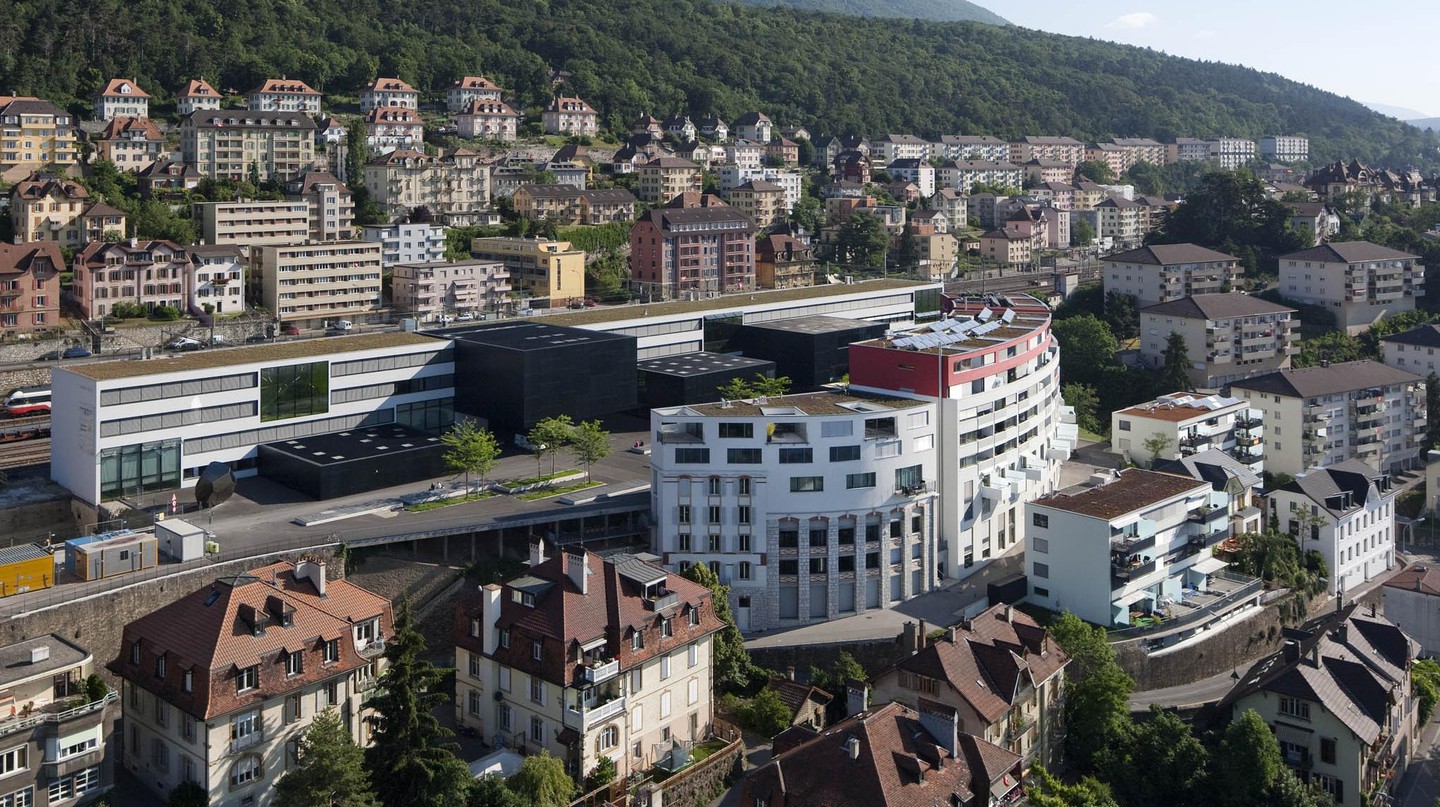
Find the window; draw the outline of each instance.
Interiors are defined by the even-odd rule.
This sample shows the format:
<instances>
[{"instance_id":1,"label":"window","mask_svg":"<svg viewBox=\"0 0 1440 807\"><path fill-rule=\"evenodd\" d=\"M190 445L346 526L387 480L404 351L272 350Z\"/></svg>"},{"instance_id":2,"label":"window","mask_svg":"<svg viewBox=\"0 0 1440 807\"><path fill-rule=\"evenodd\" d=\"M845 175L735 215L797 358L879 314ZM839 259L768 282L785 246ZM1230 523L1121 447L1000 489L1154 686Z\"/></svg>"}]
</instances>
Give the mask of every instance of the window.
<instances>
[{"instance_id":1,"label":"window","mask_svg":"<svg viewBox=\"0 0 1440 807\"><path fill-rule=\"evenodd\" d=\"M853 422L848 420L839 420L835 421L825 421L821 423L821 436L826 438L841 437L846 437L853 434Z\"/></svg>"},{"instance_id":2,"label":"window","mask_svg":"<svg viewBox=\"0 0 1440 807\"><path fill-rule=\"evenodd\" d=\"M709 464L709 449L705 448L676 448L674 460L675 464Z\"/></svg>"},{"instance_id":3,"label":"window","mask_svg":"<svg viewBox=\"0 0 1440 807\"><path fill-rule=\"evenodd\" d=\"M638 650L644 648L643 631L639 630L634 630L632 634L632 650Z\"/></svg>"},{"instance_id":4,"label":"window","mask_svg":"<svg viewBox=\"0 0 1440 807\"><path fill-rule=\"evenodd\" d=\"M678 551L685 552L691 551L691 533L681 533L677 535L677 541Z\"/></svg>"},{"instance_id":5,"label":"window","mask_svg":"<svg viewBox=\"0 0 1440 807\"><path fill-rule=\"evenodd\" d=\"M719 424L719 437L723 439L742 439L753 438L753 423L725 423L723 422Z\"/></svg>"},{"instance_id":6,"label":"window","mask_svg":"<svg viewBox=\"0 0 1440 807\"><path fill-rule=\"evenodd\" d=\"M258 665L253 665L240 670L237 676L236 692L244 692L258 687Z\"/></svg>"},{"instance_id":7,"label":"window","mask_svg":"<svg viewBox=\"0 0 1440 807\"><path fill-rule=\"evenodd\" d=\"M470 715L477 717L481 716L484 700L481 692L474 690L469 690L467 694L467 710Z\"/></svg>"},{"instance_id":8,"label":"window","mask_svg":"<svg viewBox=\"0 0 1440 807\"><path fill-rule=\"evenodd\" d=\"M256 710L233 718L231 724L231 739L239 746L244 745L248 741L258 739L261 731L260 713Z\"/></svg>"},{"instance_id":9,"label":"window","mask_svg":"<svg viewBox=\"0 0 1440 807\"><path fill-rule=\"evenodd\" d=\"M631 681L631 685L630 689L632 694L642 691L643 687L643 670L639 668L632 670Z\"/></svg>"},{"instance_id":10,"label":"window","mask_svg":"<svg viewBox=\"0 0 1440 807\"><path fill-rule=\"evenodd\" d=\"M660 716L662 719L670 716L671 712L671 693L667 691L661 694L660 705Z\"/></svg>"},{"instance_id":11,"label":"window","mask_svg":"<svg viewBox=\"0 0 1440 807\"><path fill-rule=\"evenodd\" d=\"M738 575L740 580L748 580L752 579L752 564L747 561L741 561L738 565Z\"/></svg>"},{"instance_id":12,"label":"window","mask_svg":"<svg viewBox=\"0 0 1440 807\"><path fill-rule=\"evenodd\" d=\"M28 769L28 746L20 746L0 753L0 776L5 776Z\"/></svg>"},{"instance_id":13,"label":"window","mask_svg":"<svg viewBox=\"0 0 1440 807\"><path fill-rule=\"evenodd\" d=\"M182 715L181 724L181 728L182 738L193 744L196 736L196 723L195 719L187 715Z\"/></svg>"},{"instance_id":14,"label":"window","mask_svg":"<svg viewBox=\"0 0 1440 807\"><path fill-rule=\"evenodd\" d=\"M1118 421L1118 427L1120 431L1131 431L1131 422L1127 420L1122 419Z\"/></svg>"},{"instance_id":15,"label":"window","mask_svg":"<svg viewBox=\"0 0 1440 807\"><path fill-rule=\"evenodd\" d=\"M671 660L669 655L661 656L660 663L660 676L661 680L668 680L671 674Z\"/></svg>"},{"instance_id":16,"label":"window","mask_svg":"<svg viewBox=\"0 0 1440 807\"><path fill-rule=\"evenodd\" d=\"M259 778L262 769L260 757L256 755L246 755L237 761L232 767L230 777L230 783L232 788L243 786L255 781Z\"/></svg>"},{"instance_id":17,"label":"window","mask_svg":"<svg viewBox=\"0 0 1440 807\"><path fill-rule=\"evenodd\" d=\"M660 625L662 638L669 638L673 636L672 618L667 617L662 619Z\"/></svg>"},{"instance_id":18,"label":"window","mask_svg":"<svg viewBox=\"0 0 1440 807\"><path fill-rule=\"evenodd\" d=\"M699 683L697 679L692 678L688 683L687 692L687 704L692 705L698 701L699 693Z\"/></svg>"},{"instance_id":19,"label":"window","mask_svg":"<svg viewBox=\"0 0 1440 807\"><path fill-rule=\"evenodd\" d=\"M165 742L158 737L152 739L152 764L158 769L162 771L168 770L169 766L169 749Z\"/></svg>"},{"instance_id":20,"label":"window","mask_svg":"<svg viewBox=\"0 0 1440 807\"><path fill-rule=\"evenodd\" d=\"M812 547L825 547L828 542L828 534L826 528L822 526L809 529L809 545Z\"/></svg>"},{"instance_id":21,"label":"window","mask_svg":"<svg viewBox=\"0 0 1440 807\"><path fill-rule=\"evenodd\" d=\"M781 448L779 452L779 462L782 464L805 464L813 462L813 449L808 448Z\"/></svg>"},{"instance_id":22,"label":"window","mask_svg":"<svg viewBox=\"0 0 1440 807\"><path fill-rule=\"evenodd\" d=\"M193 691L193 670L187 670L183 672L182 681L182 692L189 693Z\"/></svg>"},{"instance_id":23,"label":"window","mask_svg":"<svg viewBox=\"0 0 1440 807\"><path fill-rule=\"evenodd\" d=\"M532 701L543 705L545 701L545 689L544 682L537 676L531 676L529 682L529 696Z\"/></svg>"},{"instance_id":24,"label":"window","mask_svg":"<svg viewBox=\"0 0 1440 807\"><path fill-rule=\"evenodd\" d=\"M751 523L751 508L747 505L742 505L737 508L737 524L747 525Z\"/></svg>"},{"instance_id":25,"label":"window","mask_svg":"<svg viewBox=\"0 0 1440 807\"><path fill-rule=\"evenodd\" d=\"M722 492L722 485L720 477L709 477L708 482L707 491L709 496L719 496Z\"/></svg>"},{"instance_id":26,"label":"window","mask_svg":"<svg viewBox=\"0 0 1440 807\"><path fill-rule=\"evenodd\" d=\"M164 701L157 697L155 701L155 721L157 725L164 727L168 725L168 704Z\"/></svg>"},{"instance_id":27,"label":"window","mask_svg":"<svg viewBox=\"0 0 1440 807\"><path fill-rule=\"evenodd\" d=\"M895 469L895 485L897 490L908 491L917 491L924 487L923 467L918 465Z\"/></svg>"},{"instance_id":28,"label":"window","mask_svg":"<svg viewBox=\"0 0 1440 807\"><path fill-rule=\"evenodd\" d=\"M166 665L166 654L162 653L156 660L155 671L155 676L163 679L165 675Z\"/></svg>"},{"instance_id":29,"label":"window","mask_svg":"<svg viewBox=\"0 0 1440 807\"><path fill-rule=\"evenodd\" d=\"M851 489L874 488L876 485L876 474L873 472L853 474L846 474L846 488Z\"/></svg>"},{"instance_id":30,"label":"window","mask_svg":"<svg viewBox=\"0 0 1440 807\"><path fill-rule=\"evenodd\" d=\"M798 575L798 560L792 559L781 559L779 562L779 572L782 576L787 575Z\"/></svg>"},{"instance_id":31,"label":"window","mask_svg":"<svg viewBox=\"0 0 1440 807\"><path fill-rule=\"evenodd\" d=\"M1033 573L1037 578L1048 579L1049 575L1049 568L1047 564L1036 562L1033 565Z\"/></svg>"},{"instance_id":32,"label":"window","mask_svg":"<svg viewBox=\"0 0 1440 807\"><path fill-rule=\"evenodd\" d=\"M1049 543L1048 539L1037 537L1032 538L1032 546L1035 552L1041 554L1048 554L1048 549Z\"/></svg>"},{"instance_id":33,"label":"window","mask_svg":"<svg viewBox=\"0 0 1440 807\"><path fill-rule=\"evenodd\" d=\"M686 524L690 523L691 517L690 505L677 505L678 522L682 524Z\"/></svg>"},{"instance_id":34,"label":"window","mask_svg":"<svg viewBox=\"0 0 1440 807\"><path fill-rule=\"evenodd\" d=\"M480 638L482 635L482 627L481 620L477 618L471 618L469 621L469 635L473 638Z\"/></svg>"},{"instance_id":35,"label":"window","mask_svg":"<svg viewBox=\"0 0 1440 807\"><path fill-rule=\"evenodd\" d=\"M714 524L720 524L722 521L720 505L711 505L707 507L707 523Z\"/></svg>"},{"instance_id":36,"label":"window","mask_svg":"<svg viewBox=\"0 0 1440 807\"><path fill-rule=\"evenodd\" d=\"M858 445L850 445L848 446L834 446L829 449L829 458L831 462L855 461L861 459L861 447Z\"/></svg>"},{"instance_id":37,"label":"window","mask_svg":"<svg viewBox=\"0 0 1440 807\"><path fill-rule=\"evenodd\" d=\"M499 647L508 649L509 646L510 628L503 628L499 633Z\"/></svg>"},{"instance_id":38,"label":"window","mask_svg":"<svg viewBox=\"0 0 1440 807\"><path fill-rule=\"evenodd\" d=\"M299 652L292 652L286 655L286 672L287 676L300 675L303 671L303 655Z\"/></svg>"},{"instance_id":39,"label":"window","mask_svg":"<svg viewBox=\"0 0 1440 807\"><path fill-rule=\"evenodd\" d=\"M1281 696L1279 700L1279 712L1284 715L1287 715L1309 721L1310 717L1310 707L1309 703L1298 698Z\"/></svg>"},{"instance_id":40,"label":"window","mask_svg":"<svg viewBox=\"0 0 1440 807\"><path fill-rule=\"evenodd\" d=\"M0 795L0 807L33 807L34 803L33 797L34 791L33 785L5 795Z\"/></svg>"},{"instance_id":41,"label":"window","mask_svg":"<svg viewBox=\"0 0 1440 807\"><path fill-rule=\"evenodd\" d=\"M618 729L615 725L610 725L601 730L597 736L596 745L597 752L604 752L614 748L618 745L619 734Z\"/></svg>"},{"instance_id":42,"label":"window","mask_svg":"<svg viewBox=\"0 0 1440 807\"><path fill-rule=\"evenodd\" d=\"M1032 517L1032 522L1033 526L1041 528L1048 528L1049 524L1049 519L1047 514L1034 513Z\"/></svg>"},{"instance_id":43,"label":"window","mask_svg":"<svg viewBox=\"0 0 1440 807\"><path fill-rule=\"evenodd\" d=\"M741 477L738 481L738 487L737 494L739 495L746 496L751 495L751 479L747 477Z\"/></svg>"},{"instance_id":44,"label":"window","mask_svg":"<svg viewBox=\"0 0 1440 807\"><path fill-rule=\"evenodd\" d=\"M327 413L329 402L329 367L327 362L313 362L287 366L264 368L260 371L260 389L261 421L268 421Z\"/></svg>"},{"instance_id":45,"label":"window","mask_svg":"<svg viewBox=\"0 0 1440 807\"><path fill-rule=\"evenodd\" d=\"M482 678L481 665L481 656L473 653L468 654L468 670L470 677L477 679Z\"/></svg>"},{"instance_id":46,"label":"window","mask_svg":"<svg viewBox=\"0 0 1440 807\"><path fill-rule=\"evenodd\" d=\"M338 640L329 640L324 643L323 650L323 662L328 664L339 661L339 647Z\"/></svg>"},{"instance_id":47,"label":"window","mask_svg":"<svg viewBox=\"0 0 1440 807\"><path fill-rule=\"evenodd\" d=\"M1335 764L1336 760L1336 739L1332 738L1321 738L1320 745L1320 754L1321 762L1328 764Z\"/></svg>"},{"instance_id":48,"label":"window","mask_svg":"<svg viewBox=\"0 0 1440 807\"><path fill-rule=\"evenodd\" d=\"M330 682L319 689L316 696L317 706L317 712L335 705L339 703L339 686L338 682Z\"/></svg>"},{"instance_id":49,"label":"window","mask_svg":"<svg viewBox=\"0 0 1440 807\"><path fill-rule=\"evenodd\" d=\"M790 492L821 492L824 488L824 477L820 476L808 476L804 477L790 477Z\"/></svg>"},{"instance_id":50,"label":"window","mask_svg":"<svg viewBox=\"0 0 1440 807\"><path fill-rule=\"evenodd\" d=\"M535 742L540 743L544 741L544 722L538 717L531 716L530 725L530 739Z\"/></svg>"},{"instance_id":51,"label":"window","mask_svg":"<svg viewBox=\"0 0 1440 807\"><path fill-rule=\"evenodd\" d=\"M1312 773L1311 783L1326 793L1334 797L1337 803L1342 803L1344 790L1343 780L1325 774L1317 773Z\"/></svg>"},{"instance_id":52,"label":"window","mask_svg":"<svg viewBox=\"0 0 1440 807\"><path fill-rule=\"evenodd\" d=\"M497 708L497 712L499 723L502 729L509 731L513 728L512 712L509 706L502 703Z\"/></svg>"},{"instance_id":53,"label":"window","mask_svg":"<svg viewBox=\"0 0 1440 807\"><path fill-rule=\"evenodd\" d=\"M542 644L538 641L532 641L531 654L532 660L536 660L538 661L542 659Z\"/></svg>"}]
</instances>

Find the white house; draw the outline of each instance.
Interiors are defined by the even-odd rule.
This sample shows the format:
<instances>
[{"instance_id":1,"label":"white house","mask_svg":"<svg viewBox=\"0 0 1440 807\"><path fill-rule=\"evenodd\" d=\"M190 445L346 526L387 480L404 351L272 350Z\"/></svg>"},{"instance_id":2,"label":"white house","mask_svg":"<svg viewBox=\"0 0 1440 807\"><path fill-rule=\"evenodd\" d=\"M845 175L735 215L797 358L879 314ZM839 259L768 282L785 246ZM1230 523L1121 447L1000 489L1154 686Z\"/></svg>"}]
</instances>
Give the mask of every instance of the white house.
<instances>
[{"instance_id":1,"label":"white house","mask_svg":"<svg viewBox=\"0 0 1440 807\"><path fill-rule=\"evenodd\" d=\"M1339 596L1393 568L1395 560L1394 488L1388 473L1380 472L1357 458L1313 469L1298 475L1290 482L1268 494L1269 515L1278 521L1281 530L1295 538L1302 553L1315 550L1325 558L1332 592Z\"/></svg>"},{"instance_id":2,"label":"white house","mask_svg":"<svg viewBox=\"0 0 1440 807\"><path fill-rule=\"evenodd\" d=\"M1279 257L1279 289L1287 298L1304 303L1322 306L1335 314L1337 325L1351 336L1368 328L1380 319L1415 309L1417 299L1424 295L1424 267L1418 264L1418 256L1367 242L1331 242Z\"/></svg>"},{"instance_id":3,"label":"white house","mask_svg":"<svg viewBox=\"0 0 1440 807\"><path fill-rule=\"evenodd\" d=\"M1131 463L1146 467L1153 459L1171 460L1212 449L1224 452L1258 473L1263 469L1263 416L1242 399L1215 395L1203 396L1177 392L1160 396L1154 400L1113 412L1111 416L1112 451ZM1160 448L1158 454L1145 445L1153 440L1152 445Z\"/></svg>"}]
</instances>

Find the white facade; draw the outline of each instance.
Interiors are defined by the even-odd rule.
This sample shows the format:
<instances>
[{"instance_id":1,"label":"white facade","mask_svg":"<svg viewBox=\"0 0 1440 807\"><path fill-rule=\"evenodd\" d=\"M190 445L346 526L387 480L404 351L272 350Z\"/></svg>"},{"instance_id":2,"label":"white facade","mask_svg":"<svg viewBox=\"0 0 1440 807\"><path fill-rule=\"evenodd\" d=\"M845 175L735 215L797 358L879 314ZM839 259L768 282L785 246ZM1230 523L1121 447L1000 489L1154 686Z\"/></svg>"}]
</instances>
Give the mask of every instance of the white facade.
<instances>
[{"instance_id":1,"label":"white facade","mask_svg":"<svg viewBox=\"0 0 1440 807\"><path fill-rule=\"evenodd\" d=\"M1140 360L1146 366L1155 370L1163 366L1170 333L1178 333L1184 340L1190 365L1187 373L1192 385L1200 389L1220 389L1233 382L1257 375L1291 367L1293 355L1298 353L1298 320L1292 318L1293 310L1242 293L1197 295L1145 308L1140 311Z\"/></svg>"},{"instance_id":2,"label":"white facade","mask_svg":"<svg viewBox=\"0 0 1440 807\"><path fill-rule=\"evenodd\" d=\"M447 342L417 335L386 333L225 349L141 362L112 362L57 368L53 374L51 478L89 505L136 492L191 487L209 461L226 462L239 476L254 475L257 444L390 422L412 426L428 407L451 407L455 363ZM303 366L319 374L311 376L314 395L304 403L308 414L274 408L273 395L286 371ZM432 390L398 394L393 385L424 377L441 377Z\"/></svg>"},{"instance_id":3,"label":"white facade","mask_svg":"<svg viewBox=\"0 0 1440 807\"><path fill-rule=\"evenodd\" d=\"M311 88L303 82L285 79L270 79L246 95L249 110L260 112L302 112L312 115L318 115L321 110L321 94Z\"/></svg>"},{"instance_id":4,"label":"white facade","mask_svg":"<svg viewBox=\"0 0 1440 807\"><path fill-rule=\"evenodd\" d=\"M792 210L799 201L803 192L804 173L793 169L783 169L766 166L755 168L745 168L733 163L726 163L716 167L715 172L719 186L722 191L727 191L751 181L762 180L778 185L784 190L786 210Z\"/></svg>"},{"instance_id":5,"label":"white facade","mask_svg":"<svg viewBox=\"0 0 1440 807\"><path fill-rule=\"evenodd\" d=\"M1009 143L993 136L957 136L945 135L940 138L940 143L931 152L937 154L942 153L949 160L971 160L989 162L1008 162L1010 150Z\"/></svg>"},{"instance_id":6,"label":"white facade","mask_svg":"<svg viewBox=\"0 0 1440 807\"><path fill-rule=\"evenodd\" d=\"M393 267L392 284L393 305L397 311L415 317L423 322L443 321L458 314L481 314L498 309L510 288L508 271L501 262L493 261L474 261L399 264Z\"/></svg>"},{"instance_id":7,"label":"white facade","mask_svg":"<svg viewBox=\"0 0 1440 807\"><path fill-rule=\"evenodd\" d=\"M1176 392L1111 414L1112 451L1135 465L1147 467L1153 459L1171 460L1211 449L1222 451L1259 474L1263 469L1263 413L1242 400L1217 395L1199 396ZM1145 443L1158 435L1168 445L1156 456L1145 447Z\"/></svg>"},{"instance_id":8,"label":"white facade","mask_svg":"<svg viewBox=\"0 0 1440 807\"><path fill-rule=\"evenodd\" d=\"M1147 246L1102 258L1102 275L1105 293L1116 292L1134 297L1138 308L1181 299L1188 296L1229 292L1240 277L1242 271L1235 257L1191 244Z\"/></svg>"},{"instance_id":9,"label":"white facade","mask_svg":"<svg viewBox=\"0 0 1440 807\"><path fill-rule=\"evenodd\" d=\"M887 164L897 160L912 159L927 161L931 155L931 144L923 139L911 134L892 134L871 142L870 151L873 160L883 164Z\"/></svg>"},{"instance_id":10,"label":"white facade","mask_svg":"<svg viewBox=\"0 0 1440 807\"><path fill-rule=\"evenodd\" d=\"M1290 135L1274 135L1262 137L1259 141L1259 154L1262 159L1284 162L1307 162L1309 158L1309 142L1307 137Z\"/></svg>"},{"instance_id":11,"label":"white facade","mask_svg":"<svg viewBox=\"0 0 1440 807\"><path fill-rule=\"evenodd\" d=\"M459 113L474 101L498 102L502 100L502 89L483 76L465 76L454 82L447 92L447 110L452 113Z\"/></svg>"},{"instance_id":12,"label":"white facade","mask_svg":"<svg viewBox=\"0 0 1440 807\"><path fill-rule=\"evenodd\" d=\"M361 114L368 114L376 109L388 107L418 110L419 93L411 85L397 78L377 78L360 96Z\"/></svg>"},{"instance_id":13,"label":"white facade","mask_svg":"<svg viewBox=\"0 0 1440 807\"><path fill-rule=\"evenodd\" d=\"M192 312L203 311L207 303L212 306L216 314L230 314L242 312L247 308L244 292L247 287L246 264L238 247L222 247L194 246L189 249L194 275L188 309Z\"/></svg>"},{"instance_id":14,"label":"white facade","mask_svg":"<svg viewBox=\"0 0 1440 807\"><path fill-rule=\"evenodd\" d=\"M1350 460L1332 466L1316 468L1296 476L1294 481L1268 493L1269 517L1278 520L1280 530L1294 537L1302 553L1316 550L1325 558L1332 594L1341 595L1389 571L1395 564L1394 503L1396 492L1387 473L1378 472L1359 460Z\"/></svg>"},{"instance_id":15,"label":"white facade","mask_svg":"<svg viewBox=\"0 0 1440 807\"><path fill-rule=\"evenodd\" d=\"M1024 181L1024 169L1017 165L1006 162L968 161L957 161L953 167L948 165L939 170L938 186L955 188L965 195L970 195L975 185L980 184L1009 188L1022 188Z\"/></svg>"},{"instance_id":16,"label":"white facade","mask_svg":"<svg viewBox=\"0 0 1440 807\"><path fill-rule=\"evenodd\" d=\"M894 604L932 589L938 581L936 529L938 450L935 404L911 399L824 392L773 398L763 402L737 401L654 410L651 414L653 548L670 567L682 570L695 562L711 565L730 588L738 626L743 630L764 630L828 620Z\"/></svg>"},{"instance_id":17,"label":"white facade","mask_svg":"<svg viewBox=\"0 0 1440 807\"><path fill-rule=\"evenodd\" d=\"M895 181L913 182L919 189L920 195L927 198L933 196L936 189L935 168L923 160L900 159L889 163L886 167L886 173Z\"/></svg>"},{"instance_id":18,"label":"white facade","mask_svg":"<svg viewBox=\"0 0 1440 807\"><path fill-rule=\"evenodd\" d=\"M446 245L445 228L435 223L396 223L387 225L366 225L362 227L360 240L382 243L381 264L387 269L399 264L431 263L444 259Z\"/></svg>"},{"instance_id":19,"label":"white facade","mask_svg":"<svg viewBox=\"0 0 1440 807\"><path fill-rule=\"evenodd\" d=\"M1324 244L1279 258L1279 288L1288 299L1321 306L1335 313L1336 323L1350 335L1355 335L1368 328L1380 319L1416 309L1416 298L1424 295L1424 268L1416 263L1417 256L1366 242L1342 242Z\"/></svg>"}]
</instances>

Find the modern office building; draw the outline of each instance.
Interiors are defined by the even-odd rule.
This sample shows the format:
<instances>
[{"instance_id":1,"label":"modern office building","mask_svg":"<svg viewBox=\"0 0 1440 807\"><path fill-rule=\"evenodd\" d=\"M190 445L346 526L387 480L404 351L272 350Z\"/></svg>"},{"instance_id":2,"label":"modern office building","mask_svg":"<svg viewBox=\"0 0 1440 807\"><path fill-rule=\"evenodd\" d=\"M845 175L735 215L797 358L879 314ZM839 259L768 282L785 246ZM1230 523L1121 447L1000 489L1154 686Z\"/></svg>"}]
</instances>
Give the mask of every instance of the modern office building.
<instances>
[{"instance_id":1,"label":"modern office building","mask_svg":"<svg viewBox=\"0 0 1440 807\"><path fill-rule=\"evenodd\" d=\"M1399 491L1393 484L1389 474L1378 471L1361 460L1353 459L1332 465L1314 468L1295 476L1292 481L1268 493L1268 516L1277 522L1281 530L1294 538L1301 552L1318 551L1325 559L1331 593L1339 597L1365 583L1390 571L1395 565L1395 520L1394 501Z\"/></svg>"},{"instance_id":2,"label":"modern office building","mask_svg":"<svg viewBox=\"0 0 1440 807\"><path fill-rule=\"evenodd\" d=\"M1105 293L1116 292L1134 297L1139 309L1195 295L1229 293L1243 273L1237 258L1193 244L1174 244L1146 246L1104 257L1102 274Z\"/></svg>"},{"instance_id":3,"label":"modern office building","mask_svg":"<svg viewBox=\"0 0 1440 807\"><path fill-rule=\"evenodd\" d=\"M893 605L932 590L940 582L937 533L939 451L936 404L915 398L830 391L658 409L651 412L653 548L669 567L682 570L694 563L708 563L731 588L732 606L740 630L765 630L829 620Z\"/></svg>"},{"instance_id":4,"label":"modern office building","mask_svg":"<svg viewBox=\"0 0 1440 807\"><path fill-rule=\"evenodd\" d=\"M1331 242L1279 257L1279 290L1288 298L1303 303L1322 306L1335 314L1337 325L1351 336L1368 328L1380 319L1416 309L1416 299L1424 295L1424 270L1415 255L1363 241L1351 242Z\"/></svg>"},{"instance_id":5,"label":"modern office building","mask_svg":"<svg viewBox=\"0 0 1440 807\"><path fill-rule=\"evenodd\" d=\"M367 320L381 310L382 279L381 244L363 241L331 241L325 242L258 247L252 256L252 272L261 289L261 303L279 320L311 328L325 327L329 322L338 319Z\"/></svg>"},{"instance_id":6,"label":"modern office building","mask_svg":"<svg viewBox=\"0 0 1440 807\"><path fill-rule=\"evenodd\" d=\"M1144 308L1139 312L1141 344L1140 357L1145 366L1154 369L1162 368L1170 334L1177 333L1183 336L1190 365L1187 371L1191 384L1198 389L1219 389L1235 381L1291 366L1292 356L1298 353L1298 320L1293 318L1294 309L1249 295L1234 292L1223 294L1198 294Z\"/></svg>"},{"instance_id":7,"label":"modern office building","mask_svg":"<svg viewBox=\"0 0 1440 807\"><path fill-rule=\"evenodd\" d=\"M1147 468L1155 460L1173 460L1211 449L1223 452L1258 473L1263 470L1264 413L1240 398L1176 392L1111 413L1112 451L1122 456L1126 462Z\"/></svg>"},{"instance_id":8,"label":"modern office building","mask_svg":"<svg viewBox=\"0 0 1440 807\"><path fill-rule=\"evenodd\" d=\"M226 463L239 476L255 474L257 445L390 423L436 432L448 426L453 408L454 358L449 343L417 334L379 333L212 350L141 361L116 361L58 367L53 372L51 478L69 490L80 504L92 506L126 495L191 487L210 461Z\"/></svg>"},{"instance_id":9,"label":"modern office building","mask_svg":"<svg viewBox=\"0 0 1440 807\"><path fill-rule=\"evenodd\" d=\"M1315 466L1333 465L1357 457L1377 470L1390 471L1422 465L1426 426L1425 387L1421 376L1369 360L1280 371L1232 383L1231 394L1247 401L1252 409L1260 410L1265 424L1265 467L1269 472L1296 475Z\"/></svg>"}]
</instances>

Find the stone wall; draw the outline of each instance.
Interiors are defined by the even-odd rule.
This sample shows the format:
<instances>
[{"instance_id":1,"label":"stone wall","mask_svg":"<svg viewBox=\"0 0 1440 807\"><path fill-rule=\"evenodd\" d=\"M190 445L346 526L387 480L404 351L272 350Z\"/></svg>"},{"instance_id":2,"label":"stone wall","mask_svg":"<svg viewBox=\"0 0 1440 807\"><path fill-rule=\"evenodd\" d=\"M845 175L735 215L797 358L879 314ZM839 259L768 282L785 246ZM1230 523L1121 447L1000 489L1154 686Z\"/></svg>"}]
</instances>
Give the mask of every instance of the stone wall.
<instances>
[{"instance_id":1,"label":"stone wall","mask_svg":"<svg viewBox=\"0 0 1440 807\"><path fill-rule=\"evenodd\" d=\"M1269 607L1239 623L1198 643L1162 655L1152 656L1145 652L1142 638L1114 644L1118 663L1135 681L1135 690L1140 692L1185 684L1248 666L1261 657L1279 648L1281 641L1281 624L1277 608Z\"/></svg>"},{"instance_id":2,"label":"stone wall","mask_svg":"<svg viewBox=\"0 0 1440 807\"><path fill-rule=\"evenodd\" d=\"M75 537L75 530L70 508L70 493L38 473L28 472L24 475L17 473L12 474L7 483L0 487L0 532L1 544L11 541L27 541L47 539L52 531L58 541Z\"/></svg>"},{"instance_id":3,"label":"stone wall","mask_svg":"<svg viewBox=\"0 0 1440 807\"><path fill-rule=\"evenodd\" d=\"M203 326L193 319L183 319L162 323L138 322L133 325L121 325L101 336L101 356L135 357L144 349L158 350L175 337L185 335L204 341L208 340L211 332L209 326ZM88 337L77 329L58 339L34 339L0 342L0 364L37 361L47 353L75 345L92 346ZM217 319L213 332L231 344L242 344L247 337L264 330L265 319L242 317L235 319ZM48 383L48 367L43 367L44 379L29 383Z\"/></svg>"},{"instance_id":4,"label":"stone wall","mask_svg":"<svg viewBox=\"0 0 1440 807\"><path fill-rule=\"evenodd\" d=\"M704 807L712 802L724 791L727 779L736 768L743 750L743 743L736 742L660 784L663 807Z\"/></svg>"},{"instance_id":5,"label":"stone wall","mask_svg":"<svg viewBox=\"0 0 1440 807\"><path fill-rule=\"evenodd\" d=\"M850 653L870 675L884 669L907 654L902 636L897 638L829 644L815 644L755 649L749 651L752 660L762 668L783 673L790 667L794 667L798 675L804 677L811 666L827 669L834 664L842 651Z\"/></svg>"}]
</instances>

